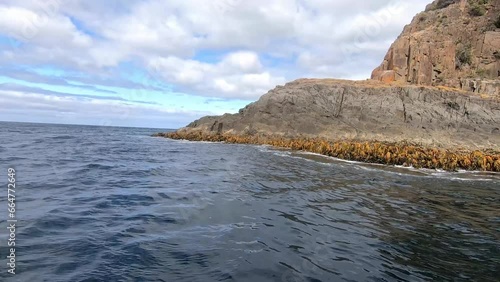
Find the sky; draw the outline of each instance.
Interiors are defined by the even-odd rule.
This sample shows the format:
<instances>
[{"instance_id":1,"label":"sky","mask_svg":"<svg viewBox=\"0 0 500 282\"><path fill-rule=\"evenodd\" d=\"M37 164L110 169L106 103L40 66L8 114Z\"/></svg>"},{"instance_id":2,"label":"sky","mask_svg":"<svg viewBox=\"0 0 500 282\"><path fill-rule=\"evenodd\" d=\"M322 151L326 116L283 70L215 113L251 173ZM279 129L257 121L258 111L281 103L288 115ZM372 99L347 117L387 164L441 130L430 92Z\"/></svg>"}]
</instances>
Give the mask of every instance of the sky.
<instances>
[{"instance_id":1,"label":"sky","mask_svg":"<svg viewBox=\"0 0 500 282\"><path fill-rule=\"evenodd\" d=\"M277 86L299 78L324 78L367 79L374 68L380 64L389 46L416 14L424 9L430 0L395 1L381 0L358 1L346 0L211 0L2 0L0 4L0 112L0 121L12 121L146 127L159 128L179 128L202 116L236 112Z\"/></svg>"}]
</instances>

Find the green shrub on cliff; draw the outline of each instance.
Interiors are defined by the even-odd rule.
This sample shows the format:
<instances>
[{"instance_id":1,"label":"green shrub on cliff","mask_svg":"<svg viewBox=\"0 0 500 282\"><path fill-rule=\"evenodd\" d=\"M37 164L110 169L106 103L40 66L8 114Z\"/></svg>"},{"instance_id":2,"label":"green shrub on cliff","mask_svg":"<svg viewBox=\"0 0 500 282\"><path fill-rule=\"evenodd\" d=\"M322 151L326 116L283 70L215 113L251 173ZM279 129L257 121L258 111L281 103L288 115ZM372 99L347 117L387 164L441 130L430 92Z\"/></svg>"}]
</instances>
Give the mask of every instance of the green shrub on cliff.
<instances>
[{"instance_id":1,"label":"green shrub on cliff","mask_svg":"<svg viewBox=\"0 0 500 282\"><path fill-rule=\"evenodd\" d=\"M469 10L469 15L475 17L479 16L483 16L486 12L486 4L488 4L488 0L469 0L470 9Z\"/></svg>"},{"instance_id":2,"label":"green shrub on cliff","mask_svg":"<svg viewBox=\"0 0 500 282\"><path fill-rule=\"evenodd\" d=\"M499 15L494 24L497 28L500 28L500 15Z\"/></svg>"},{"instance_id":3,"label":"green shrub on cliff","mask_svg":"<svg viewBox=\"0 0 500 282\"><path fill-rule=\"evenodd\" d=\"M486 11L484 7L478 4L475 4L470 8L469 13L472 17L483 16L484 15Z\"/></svg>"},{"instance_id":4,"label":"green shrub on cliff","mask_svg":"<svg viewBox=\"0 0 500 282\"><path fill-rule=\"evenodd\" d=\"M446 7L459 1L460 0L439 0L436 5L436 9L442 9Z\"/></svg>"},{"instance_id":5,"label":"green shrub on cliff","mask_svg":"<svg viewBox=\"0 0 500 282\"><path fill-rule=\"evenodd\" d=\"M459 68L460 68L465 65L471 65L472 63L472 58L471 49L470 45L460 45L456 50L456 67Z\"/></svg>"}]
</instances>

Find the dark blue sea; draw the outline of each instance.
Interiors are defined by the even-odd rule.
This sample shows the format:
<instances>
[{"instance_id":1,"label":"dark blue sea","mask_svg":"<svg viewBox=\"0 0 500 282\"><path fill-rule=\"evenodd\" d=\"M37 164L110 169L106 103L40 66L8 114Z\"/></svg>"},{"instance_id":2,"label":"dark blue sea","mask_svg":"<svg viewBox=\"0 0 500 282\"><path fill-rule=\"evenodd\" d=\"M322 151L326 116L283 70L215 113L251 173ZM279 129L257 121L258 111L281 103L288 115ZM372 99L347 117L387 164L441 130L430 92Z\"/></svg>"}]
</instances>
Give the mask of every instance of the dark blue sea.
<instances>
[{"instance_id":1,"label":"dark blue sea","mask_svg":"<svg viewBox=\"0 0 500 282\"><path fill-rule=\"evenodd\" d=\"M0 123L0 177L3 189L0 199L0 224L1 281L257 281L499 281L500 273L500 176L496 174L461 172L454 173L353 163L310 154L259 146L179 141L149 137L153 133L166 130L154 129L16 123ZM8 273L9 238L7 197L8 167L16 170L16 275Z\"/></svg>"}]
</instances>

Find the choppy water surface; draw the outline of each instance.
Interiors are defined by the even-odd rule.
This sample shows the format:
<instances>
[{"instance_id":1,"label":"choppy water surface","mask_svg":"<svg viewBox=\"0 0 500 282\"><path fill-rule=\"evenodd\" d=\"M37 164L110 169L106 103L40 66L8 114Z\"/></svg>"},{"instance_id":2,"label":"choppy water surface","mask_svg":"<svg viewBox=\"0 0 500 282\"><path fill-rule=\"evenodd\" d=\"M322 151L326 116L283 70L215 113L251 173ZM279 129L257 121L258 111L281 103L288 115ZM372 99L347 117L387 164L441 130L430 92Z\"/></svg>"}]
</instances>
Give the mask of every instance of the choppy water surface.
<instances>
[{"instance_id":1,"label":"choppy water surface","mask_svg":"<svg viewBox=\"0 0 500 282\"><path fill-rule=\"evenodd\" d=\"M3 268L2 281L431 281L497 281L500 273L500 176L494 174L423 171L350 163L304 153L276 150L268 147L175 141L148 136L159 130L126 128L0 123L0 161L5 185L8 166L17 169L18 233L18 274L12 279ZM6 256L6 212L2 212L1 255ZM7 206L3 195L1 205Z\"/></svg>"}]
</instances>

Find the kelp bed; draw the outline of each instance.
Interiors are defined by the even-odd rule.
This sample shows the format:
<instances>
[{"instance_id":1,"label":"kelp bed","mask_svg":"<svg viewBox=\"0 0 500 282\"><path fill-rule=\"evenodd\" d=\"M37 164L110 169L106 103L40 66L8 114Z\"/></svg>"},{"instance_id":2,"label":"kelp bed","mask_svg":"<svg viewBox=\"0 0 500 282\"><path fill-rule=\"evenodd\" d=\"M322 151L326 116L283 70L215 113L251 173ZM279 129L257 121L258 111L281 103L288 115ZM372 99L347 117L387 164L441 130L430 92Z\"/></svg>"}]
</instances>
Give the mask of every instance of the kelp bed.
<instances>
[{"instance_id":1,"label":"kelp bed","mask_svg":"<svg viewBox=\"0 0 500 282\"><path fill-rule=\"evenodd\" d=\"M433 148L428 148L418 145L405 142L395 143L372 141L361 142L357 141L330 141L319 138L291 138L249 135L209 134L198 132L170 132L157 134L153 136L181 140L219 142L239 144L269 145L284 148L321 154L327 156L348 160L380 164L410 166L417 168L440 169L448 171L467 170L475 170L500 172L500 153L496 152L472 151L459 150L455 151Z\"/></svg>"}]
</instances>

